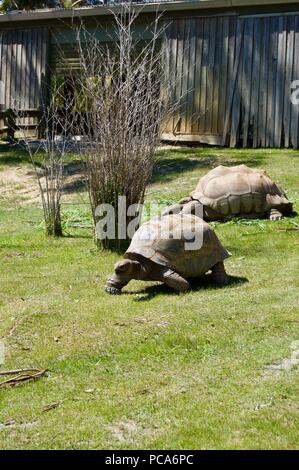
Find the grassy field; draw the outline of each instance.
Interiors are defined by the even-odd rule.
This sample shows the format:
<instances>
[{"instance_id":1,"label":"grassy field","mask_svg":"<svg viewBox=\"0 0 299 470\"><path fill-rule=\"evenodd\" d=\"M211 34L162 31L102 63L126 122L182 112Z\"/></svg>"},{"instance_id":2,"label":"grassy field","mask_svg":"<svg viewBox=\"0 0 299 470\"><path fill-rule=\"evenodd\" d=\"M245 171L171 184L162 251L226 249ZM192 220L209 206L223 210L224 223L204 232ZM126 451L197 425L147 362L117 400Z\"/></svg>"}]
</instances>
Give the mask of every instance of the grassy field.
<instances>
[{"instance_id":1,"label":"grassy field","mask_svg":"<svg viewBox=\"0 0 299 470\"><path fill-rule=\"evenodd\" d=\"M6 357L1 370L28 367L49 368L47 376L33 382L13 387L0 388L0 449L134 449L284 449L299 448L299 369L288 360L296 351L293 342L299 340L298 276L299 216L294 216L276 223L265 220L247 222L239 220L214 224L217 235L233 255L225 264L232 281L226 288L214 288L208 276L185 295L178 295L155 283L131 282L122 296L111 297L103 291L104 283L119 255L97 251L90 230L71 228L72 223L89 221L84 190L67 192L63 206L66 236L62 239L48 239L44 236L39 205L27 200L23 182L16 183L8 193L0 186L0 336L6 345ZM285 189L299 212L299 154L292 151L235 150L211 148L178 148L160 151L159 163L148 191L147 201L173 202L193 189L199 177L219 163L228 165L242 163L266 170ZM2 145L0 157L0 173L12 169L19 171L27 167L26 158L19 151L10 152ZM72 207L69 202L81 203Z\"/></svg>"}]
</instances>

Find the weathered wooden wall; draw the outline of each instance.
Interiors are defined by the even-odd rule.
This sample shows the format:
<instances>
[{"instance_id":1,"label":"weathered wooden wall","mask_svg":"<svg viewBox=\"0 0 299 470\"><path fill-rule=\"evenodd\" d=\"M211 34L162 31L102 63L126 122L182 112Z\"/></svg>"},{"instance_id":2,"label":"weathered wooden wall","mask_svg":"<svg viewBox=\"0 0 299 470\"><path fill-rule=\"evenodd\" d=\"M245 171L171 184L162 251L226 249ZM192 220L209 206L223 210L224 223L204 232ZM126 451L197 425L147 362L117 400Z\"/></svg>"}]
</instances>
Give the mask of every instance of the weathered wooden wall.
<instances>
[{"instance_id":1,"label":"weathered wooden wall","mask_svg":"<svg viewBox=\"0 0 299 470\"><path fill-rule=\"evenodd\" d=\"M179 110L168 123L164 133L165 138L233 146L274 147L299 147L299 105L293 105L290 100L292 80L299 80L299 15L290 15L255 17L223 16L179 19L172 22L167 32L166 47L168 54L167 60L171 78L177 74L174 84L176 97L185 96Z\"/></svg>"},{"instance_id":2,"label":"weathered wooden wall","mask_svg":"<svg viewBox=\"0 0 299 470\"><path fill-rule=\"evenodd\" d=\"M173 84L176 97L183 97L180 109L176 111L166 126L164 138L171 140L190 141L222 145L252 147L299 147L299 105L293 105L290 100L292 80L299 80L299 14L281 14L243 17L233 13L210 16L192 16L188 13L187 17L173 18L166 33L165 46L167 61L165 65L171 78L176 73L176 79ZM78 58L72 45L74 33L62 28L60 33L49 27L41 27L21 30L3 30L0 34L0 80L4 81L5 94L1 109L15 107L17 102L22 109L38 109L44 100L43 77L49 72L65 73L65 68L78 67ZM65 54L65 61L61 61L60 49Z\"/></svg>"},{"instance_id":3,"label":"weathered wooden wall","mask_svg":"<svg viewBox=\"0 0 299 470\"><path fill-rule=\"evenodd\" d=\"M48 52L48 30L45 28L35 28L37 29L15 30L9 30L0 32L0 79L4 84L5 93L1 105L2 109L12 108L17 109L38 109L42 104L44 94L43 87L43 81L47 74Z\"/></svg>"}]
</instances>

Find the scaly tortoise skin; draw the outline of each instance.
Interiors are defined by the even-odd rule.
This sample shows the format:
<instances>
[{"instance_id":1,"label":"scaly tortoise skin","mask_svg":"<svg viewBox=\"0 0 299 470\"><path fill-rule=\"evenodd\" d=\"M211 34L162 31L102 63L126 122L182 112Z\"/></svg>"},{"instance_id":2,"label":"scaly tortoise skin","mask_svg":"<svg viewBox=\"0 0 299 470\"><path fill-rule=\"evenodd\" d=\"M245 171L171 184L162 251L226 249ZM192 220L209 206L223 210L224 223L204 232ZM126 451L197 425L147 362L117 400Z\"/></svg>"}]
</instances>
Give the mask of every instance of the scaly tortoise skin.
<instances>
[{"instance_id":1,"label":"scaly tortoise skin","mask_svg":"<svg viewBox=\"0 0 299 470\"><path fill-rule=\"evenodd\" d=\"M264 171L250 168L245 165L240 165L232 167L219 166L212 170L199 180L197 187L188 197L181 200L176 204L166 209L163 214L164 215L171 213L192 213L198 215L202 214L203 218L208 221L219 220L223 220L230 217L261 218L267 216L272 220L279 220L285 215L292 213L292 204L287 198L285 194L271 178ZM198 209L202 208L202 212Z\"/></svg>"},{"instance_id":2,"label":"scaly tortoise skin","mask_svg":"<svg viewBox=\"0 0 299 470\"><path fill-rule=\"evenodd\" d=\"M115 265L115 273L107 282L105 290L112 294L119 294L124 286L132 279L148 281L160 281L178 292L186 292L189 288L188 279L201 277L211 269L214 281L223 284L228 284L228 279L223 262L230 254L222 245L212 228L203 220L191 214L176 214L154 219L142 225L137 231L133 237L130 245L122 260ZM193 249L189 250L192 240L196 240Z\"/></svg>"}]
</instances>

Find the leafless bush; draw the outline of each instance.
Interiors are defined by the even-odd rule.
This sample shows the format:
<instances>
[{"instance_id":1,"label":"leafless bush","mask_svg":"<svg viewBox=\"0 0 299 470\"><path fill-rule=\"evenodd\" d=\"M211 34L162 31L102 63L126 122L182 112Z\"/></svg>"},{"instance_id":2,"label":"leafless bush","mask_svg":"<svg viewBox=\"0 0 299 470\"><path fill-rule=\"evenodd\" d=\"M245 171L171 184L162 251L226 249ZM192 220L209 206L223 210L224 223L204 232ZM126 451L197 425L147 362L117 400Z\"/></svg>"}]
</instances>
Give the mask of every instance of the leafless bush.
<instances>
[{"instance_id":1,"label":"leafless bush","mask_svg":"<svg viewBox=\"0 0 299 470\"><path fill-rule=\"evenodd\" d=\"M65 96L64 89L64 84L53 82L51 90L51 96L47 105L43 107L41 122L37 124L35 129L32 130L32 125L25 125L29 120L26 112L16 110L17 122L22 123L16 126L20 139L19 143L27 150L34 168L38 183L42 203L45 226L47 235L62 236L61 209L61 198L64 181L64 168L66 157L73 142L72 132L75 118L73 98ZM32 133L36 135L39 131L42 125L44 138L37 143L32 141ZM63 106L58 105L63 99Z\"/></svg>"},{"instance_id":2,"label":"leafless bush","mask_svg":"<svg viewBox=\"0 0 299 470\"><path fill-rule=\"evenodd\" d=\"M107 248L119 248L122 242L118 236L119 219L118 208L118 196L126 196L127 207L133 204L143 204L146 188L152 173L155 160L155 151L160 141L161 126L178 103L174 103L170 78L166 74L163 57L165 53L162 44L164 29L158 16L150 27L151 38L146 41L136 38L135 27L138 16L130 2L121 6L121 12L114 15L114 38L108 43L103 43L97 40L97 32L89 33L82 25L77 30L77 44L81 70L73 78L76 91L76 102L82 106L76 132L82 137L80 150L86 162L87 177L92 213L96 224L96 208L103 203L113 205L116 213L116 240L101 240L102 245ZM127 216L125 224L129 223L131 217Z\"/></svg>"}]
</instances>

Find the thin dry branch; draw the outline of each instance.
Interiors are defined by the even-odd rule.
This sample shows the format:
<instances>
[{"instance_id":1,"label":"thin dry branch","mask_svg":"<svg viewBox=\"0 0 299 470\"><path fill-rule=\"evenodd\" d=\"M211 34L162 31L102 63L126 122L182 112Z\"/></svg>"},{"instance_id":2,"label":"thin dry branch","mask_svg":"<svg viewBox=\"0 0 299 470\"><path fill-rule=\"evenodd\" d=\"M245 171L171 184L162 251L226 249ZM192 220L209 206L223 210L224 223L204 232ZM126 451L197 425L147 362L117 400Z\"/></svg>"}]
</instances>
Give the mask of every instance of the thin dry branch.
<instances>
[{"instance_id":1,"label":"thin dry branch","mask_svg":"<svg viewBox=\"0 0 299 470\"><path fill-rule=\"evenodd\" d=\"M11 327L6 335L7 338L12 336L20 325L21 325L26 321L29 316L30 315L26 315L22 317L21 318L16 320L12 327Z\"/></svg>"},{"instance_id":2,"label":"thin dry branch","mask_svg":"<svg viewBox=\"0 0 299 470\"><path fill-rule=\"evenodd\" d=\"M12 375L19 374L27 372L40 372L40 370L39 369L31 368L26 368L24 369L18 369L14 370L0 371L0 376L8 375Z\"/></svg>"},{"instance_id":3,"label":"thin dry branch","mask_svg":"<svg viewBox=\"0 0 299 470\"><path fill-rule=\"evenodd\" d=\"M40 371L39 371L32 374L20 374L12 378L6 380L0 383L0 387L9 385L12 386L16 385L19 383L28 382L26 381L36 380L41 377L45 375L48 370L49 369L45 369Z\"/></svg>"}]
</instances>

